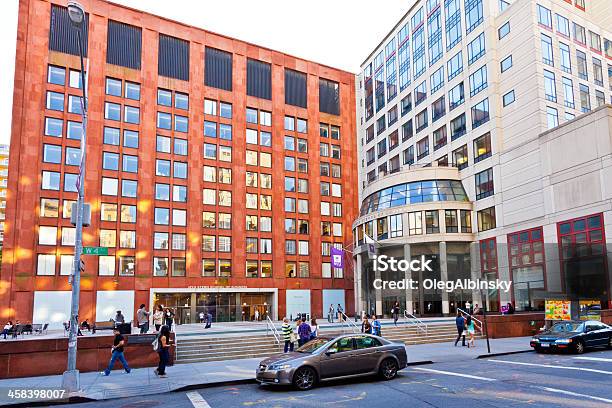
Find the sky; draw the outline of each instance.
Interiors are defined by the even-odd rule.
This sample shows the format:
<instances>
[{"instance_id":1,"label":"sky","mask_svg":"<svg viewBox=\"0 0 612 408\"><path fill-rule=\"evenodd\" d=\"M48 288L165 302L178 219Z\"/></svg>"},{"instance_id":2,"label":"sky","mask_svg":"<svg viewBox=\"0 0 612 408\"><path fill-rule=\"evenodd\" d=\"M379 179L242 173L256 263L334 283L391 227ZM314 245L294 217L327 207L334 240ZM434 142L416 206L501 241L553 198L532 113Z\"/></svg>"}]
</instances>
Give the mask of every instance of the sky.
<instances>
[{"instance_id":1,"label":"sky","mask_svg":"<svg viewBox=\"0 0 612 408\"><path fill-rule=\"evenodd\" d=\"M407 11L414 0L384 0L384 7L377 6L369 0L312 0L304 1L270 0L206 0L112 0L115 2L181 22L263 46L334 67L357 73L362 62L367 57ZM8 144L10 139L18 4L18 0L2 0L4 20L0 26L0 54L7 63L2 69L0 75L0 143Z\"/></svg>"}]
</instances>

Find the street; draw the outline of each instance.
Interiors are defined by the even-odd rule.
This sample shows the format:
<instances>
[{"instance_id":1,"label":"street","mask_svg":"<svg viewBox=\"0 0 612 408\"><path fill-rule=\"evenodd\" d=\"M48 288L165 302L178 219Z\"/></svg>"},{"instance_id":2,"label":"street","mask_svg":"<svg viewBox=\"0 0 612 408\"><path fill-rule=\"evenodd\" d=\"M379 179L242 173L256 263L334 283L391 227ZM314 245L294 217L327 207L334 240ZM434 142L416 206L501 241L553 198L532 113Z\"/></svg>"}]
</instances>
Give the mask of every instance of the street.
<instances>
[{"instance_id":1,"label":"street","mask_svg":"<svg viewBox=\"0 0 612 408\"><path fill-rule=\"evenodd\" d=\"M528 406L533 407L573 407L590 408L612 406L612 350L594 350L579 356L572 354L537 354L533 352L496 357L478 360L468 360L409 367L401 371L395 380L386 382L373 378L358 379L326 383L308 392L298 392L286 387L261 387L256 384L232 385L161 394L148 397L136 397L72 405L72 407L92 408L97 407L129 408L162 406L207 408L236 407L309 407L316 405L339 407L506 407Z\"/></svg>"}]
</instances>

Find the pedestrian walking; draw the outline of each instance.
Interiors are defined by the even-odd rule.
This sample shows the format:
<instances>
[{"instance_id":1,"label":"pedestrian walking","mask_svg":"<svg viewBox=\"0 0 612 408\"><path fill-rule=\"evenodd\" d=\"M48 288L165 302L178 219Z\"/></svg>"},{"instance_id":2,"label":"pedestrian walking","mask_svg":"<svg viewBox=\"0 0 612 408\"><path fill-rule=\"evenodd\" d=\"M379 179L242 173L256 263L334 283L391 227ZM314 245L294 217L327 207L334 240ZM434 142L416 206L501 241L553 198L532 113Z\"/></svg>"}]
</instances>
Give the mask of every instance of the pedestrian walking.
<instances>
[{"instance_id":1,"label":"pedestrian walking","mask_svg":"<svg viewBox=\"0 0 612 408\"><path fill-rule=\"evenodd\" d=\"M204 312L200 312L199 315L199 319L201 324L202 322L202 325L205 321L205 316Z\"/></svg>"},{"instance_id":2,"label":"pedestrian walking","mask_svg":"<svg viewBox=\"0 0 612 408\"><path fill-rule=\"evenodd\" d=\"M314 339L317 337L318 333L318 326L316 318L312 318L311 321L311 326L310 324L311 331L310 340Z\"/></svg>"},{"instance_id":3,"label":"pedestrian walking","mask_svg":"<svg viewBox=\"0 0 612 408\"><path fill-rule=\"evenodd\" d=\"M289 351L293 352L294 348L294 341L295 341L294 337L295 335L289 323L289 319L286 317L283 318L283 323L281 327L281 331L283 336L284 342L284 352L286 353Z\"/></svg>"},{"instance_id":4,"label":"pedestrian walking","mask_svg":"<svg viewBox=\"0 0 612 408\"><path fill-rule=\"evenodd\" d=\"M394 325L397 326L397 322L399 318L400 305L398 301L395 301L395 302L392 309L392 316L394 321Z\"/></svg>"},{"instance_id":5,"label":"pedestrian walking","mask_svg":"<svg viewBox=\"0 0 612 408\"><path fill-rule=\"evenodd\" d=\"M206 322L205 329L211 328L213 316L212 315L210 312L207 312L206 315Z\"/></svg>"},{"instance_id":6,"label":"pedestrian walking","mask_svg":"<svg viewBox=\"0 0 612 408\"><path fill-rule=\"evenodd\" d=\"M456 326L458 334L455 341L454 346L456 347L458 342L461 337L462 339L462 346L466 346L465 341L465 334L466 336L465 327L465 319L460 311L457 311L456 320Z\"/></svg>"},{"instance_id":7,"label":"pedestrian walking","mask_svg":"<svg viewBox=\"0 0 612 408\"><path fill-rule=\"evenodd\" d=\"M145 304L141 304L137 312L137 323L140 330L140 334L144 334L148 332L149 328L149 318L150 312L146 311Z\"/></svg>"},{"instance_id":8,"label":"pedestrian walking","mask_svg":"<svg viewBox=\"0 0 612 408\"><path fill-rule=\"evenodd\" d=\"M153 314L153 322L155 329L156 332L159 332L164 320L164 313L162 305L158 305L156 308L155 312Z\"/></svg>"},{"instance_id":9,"label":"pedestrian walking","mask_svg":"<svg viewBox=\"0 0 612 408\"><path fill-rule=\"evenodd\" d=\"M382 337L381 328L381 324L376 315L374 314L372 317L371 330L372 334L377 336Z\"/></svg>"},{"instance_id":10,"label":"pedestrian walking","mask_svg":"<svg viewBox=\"0 0 612 408\"><path fill-rule=\"evenodd\" d=\"M15 324L12 327L12 338L17 338L18 331L17 329L20 325L21 324L19 320L16 320Z\"/></svg>"},{"instance_id":11,"label":"pedestrian walking","mask_svg":"<svg viewBox=\"0 0 612 408\"><path fill-rule=\"evenodd\" d=\"M255 321L259 321L259 311L257 308L254 313L254 319Z\"/></svg>"},{"instance_id":12,"label":"pedestrian walking","mask_svg":"<svg viewBox=\"0 0 612 408\"><path fill-rule=\"evenodd\" d=\"M156 340L157 342L157 352L159 356L159 361L158 368L153 372L158 376L162 378L166 378L167 376L165 370L169 360L170 337L170 329L167 325L161 326L161 328Z\"/></svg>"},{"instance_id":13,"label":"pedestrian walking","mask_svg":"<svg viewBox=\"0 0 612 408\"><path fill-rule=\"evenodd\" d=\"M167 307L164 313L164 324L169 327L167 328L170 330L172 330L173 319L175 315L175 314L172 309L168 308Z\"/></svg>"},{"instance_id":14,"label":"pedestrian walking","mask_svg":"<svg viewBox=\"0 0 612 408\"><path fill-rule=\"evenodd\" d=\"M475 327L478 327L478 330L482 330L475 323L471 316L468 316L466 320L466 325L468 336L469 334L468 348L472 347L472 348L476 347L475 344Z\"/></svg>"},{"instance_id":15,"label":"pedestrian walking","mask_svg":"<svg viewBox=\"0 0 612 408\"><path fill-rule=\"evenodd\" d=\"M8 321L5 325L1 333L0 334L3 335L4 340L6 340L11 328L13 327L12 321Z\"/></svg>"},{"instance_id":16,"label":"pedestrian walking","mask_svg":"<svg viewBox=\"0 0 612 408\"><path fill-rule=\"evenodd\" d=\"M116 326L113 331L115 336L113 341L113 345L111 349L111 358L108 366L103 372L104 376L109 376L114 364L117 359L121 362L126 373L131 373L127 360L125 359L124 352L125 338L120 333L119 329Z\"/></svg>"},{"instance_id":17,"label":"pedestrian walking","mask_svg":"<svg viewBox=\"0 0 612 408\"><path fill-rule=\"evenodd\" d=\"M338 318L339 322L343 322L344 320L343 313L343 309L340 303L339 305L338 303L336 311L337 309Z\"/></svg>"},{"instance_id":18,"label":"pedestrian walking","mask_svg":"<svg viewBox=\"0 0 612 408\"><path fill-rule=\"evenodd\" d=\"M333 323L334 319L335 310L333 304L330 304L330 307L328 311L328 323Z\"/></svg>"},{"instance_id":19,"label":"pedestrian walking","mask_svg":"<svg viewBox=\"0 0 612 408\"><path fill-rule=\"evenodd\" d=\"M304 320L299 320L300 323L298 327L298 343L300 347L309 341L311 336L312 332L310 325Z\"/></svg>"}]
</instances>

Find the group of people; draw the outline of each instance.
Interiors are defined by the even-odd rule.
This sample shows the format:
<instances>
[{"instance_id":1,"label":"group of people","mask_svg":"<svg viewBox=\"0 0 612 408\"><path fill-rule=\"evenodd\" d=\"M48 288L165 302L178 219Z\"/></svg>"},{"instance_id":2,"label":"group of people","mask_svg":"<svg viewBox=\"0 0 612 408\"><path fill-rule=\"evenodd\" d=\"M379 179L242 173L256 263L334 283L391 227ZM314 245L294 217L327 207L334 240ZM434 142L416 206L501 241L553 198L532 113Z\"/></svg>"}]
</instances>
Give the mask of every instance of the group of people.
<instances>
[{"instance_id":1,"label":"group of people","mask_svg":"<svg viewBox=\"0 0 612 408\"><path fill-rule=\"evenodd\" d=\"M17 326L21 324L19 320L18 320L14 323L14 325L12 321L8 321L4 326L2 331L0 334L4 336L2 337L6 340L7 339L7 335L11 334L13 339L17 337L17 329L16 331Z\"/></svg>"},{"instance_id":2,"label":"group of people","mask_svg":"<svg viewBox=\"0 0 612 408\"><path fill-rule=\"evenodd\" d=\"M147 311L145 304L141 304L137 312L137 323L141 334L148 333L150 321L151 319L155 328L155 332L159 332L162 326L167 326L171 331L175 315L174 311L170 308L165 308L161 305L157 305L151 317L151 312ZM118 315L121 313L118 310ZM114 320L117 321L117 316Z\"/></svg>"},{"instance_id":3,"label":"group of people","mask_svg":"<svg viewBox=\"0 0 612 408\"><path fill-rule=\"evenodd\" d=\"M294 343L297 342L299 347L300 347L309 341L317 337L319 330L316 318L312 318L310 324L307 322L306 318L302 317L298 318L294 327L292 327L288 318L284 317L282 326L280 327L284 342L284 352L293 351L294 349Z\"/></svg>"},{"instance_id":4,"label":"group of people","mask_svg":"<svg viewBox=\"0 0 612 408\"><path fill-rule=\"evenodd\" d=\"M333 323L334 321L334 316L337 316L338 321L340 322L344 321L344 311L341 305L342 304L337 304L337 305L336 309L333 304L331 304L328 310L328 319L327 319L329 323Z\"/></svg>"},{"instance_id":5,"label":"group of people","mask_svg":"<svg viewBox=\"0 0 612 408\"><path fill-rule=\"evenodd\" d=\"M375 313L371 315L365 315L362 321L361 330L362 333L370 334L378 336L382 336L381 328L381 324L377 317Z\"/></svg>"},{"instance_id":6,"label":"group of people","mask_svg":"<svg viewBox=\"0 0 612 408\"><path fill-rule=\"evenodd\" d=\"M454 343L455 347L461 338L462 340L462 346L466 346L466 335L469 336L467 347L475 347L475 331L476 327L479 331L482 331L482 327L478 326L470 313L466 317L461 311L457 311L456 321L456 325L458 334Z\"/></svg>"}]
</instances>

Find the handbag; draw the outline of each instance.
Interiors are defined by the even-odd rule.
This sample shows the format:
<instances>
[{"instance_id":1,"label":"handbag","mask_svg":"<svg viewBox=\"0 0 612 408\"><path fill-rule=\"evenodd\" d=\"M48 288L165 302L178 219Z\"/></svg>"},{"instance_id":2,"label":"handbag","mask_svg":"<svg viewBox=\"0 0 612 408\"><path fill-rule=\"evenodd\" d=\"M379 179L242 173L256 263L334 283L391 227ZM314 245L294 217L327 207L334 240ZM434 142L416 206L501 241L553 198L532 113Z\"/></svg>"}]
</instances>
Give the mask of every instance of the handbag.
<instances>
[{"instance_id":1,"label":"handbag","mask_svg":"<svg viewBox=\"0 0 612 408\"><path fill-rule=\"evenodd\" d=\"M291 343L295 343L297 340L297 336L293 331L290 336L290 341Z\"/></svg>"}]
</instances>

